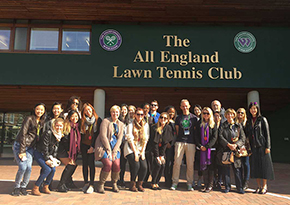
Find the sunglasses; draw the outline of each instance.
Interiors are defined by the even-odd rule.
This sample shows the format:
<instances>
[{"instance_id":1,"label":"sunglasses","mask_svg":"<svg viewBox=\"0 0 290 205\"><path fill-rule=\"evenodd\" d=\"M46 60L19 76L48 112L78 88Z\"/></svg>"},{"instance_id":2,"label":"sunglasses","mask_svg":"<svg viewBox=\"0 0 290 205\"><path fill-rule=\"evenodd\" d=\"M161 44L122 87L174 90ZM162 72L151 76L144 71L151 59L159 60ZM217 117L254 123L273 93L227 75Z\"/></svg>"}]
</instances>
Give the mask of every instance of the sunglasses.
<instances>
[{"instance_id":1,"label":"sunglasses","mask_svg":"<svg viewBox=\"0 0 290 205\"><path fill-rule=\"evenodd\" d=\"M244 112L237 111L239 112L236 113L240 114L244 114Z\"/></svg>"},{"instance_id":2,"label":"sunglasses","mask_svg":"<svg viewBox=\"0 0 290 205\"><path fill-rule=\"evenodd\" d=\"M144 114L142 113L136 113L137 116L144 116Z\"/></svg>"},{"instance_id":3,"label":"sunglasses","mask_svg":"<svg viewBox=\"0 0 290 205\"><path fill-rule=\"evenodd\" d=\"M204 111L203 115L209 115L209 113L205 113Z\"/></svg>"},{"instance_id":4,"label":"sunglasses","mask_svg":"<svg viewBox=\"0 0 290 205\"><path fill-rule=\"evenodd\" d=\"M151 104L152 107L157 106L159 105L156 104Z\"/></svg>"},{"instance_id":5,"label":"sunglasses","mask_svg":"<svg viewBox=\"0 0 290 205\"><path fill-rule=\"evenodd\" d=\"M79 103L75 102L74 102L71 104L79 105Z\"/></svg>"},{"instance_id":6,"label":"sunglasses","mask_svg":"<svg viewBox=\"0 0 290 205\"><path fill-rule=\"evenodd\" d=\"M162 116L160 116L160 119L164 119L167 120L169 118Z\"/></svg>"}]
</instances>

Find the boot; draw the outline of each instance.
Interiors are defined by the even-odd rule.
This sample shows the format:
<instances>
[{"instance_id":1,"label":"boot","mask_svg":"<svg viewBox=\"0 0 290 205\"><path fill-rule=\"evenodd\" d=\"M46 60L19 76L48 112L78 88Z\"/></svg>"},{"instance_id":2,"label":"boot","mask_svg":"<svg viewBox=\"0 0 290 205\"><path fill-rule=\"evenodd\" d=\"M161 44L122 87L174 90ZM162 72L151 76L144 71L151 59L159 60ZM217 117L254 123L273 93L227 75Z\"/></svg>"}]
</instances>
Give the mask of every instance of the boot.
<instances>
[{"instance_id":1,"label":"boot","mask_svg":"<svg viewBox=\"0 0 290 205\"><path fill-rule=\"evenodd\" d=\"M209 173L209 180L208 185L205 191L207 193L211 192L213 188L213 177L212 173Z\"/></svg>"},{"instance_id":2,"label":"boot","mask_svg":"<svg viewBox=\"0 0 290 205\"><path fill-rule=\"evenodd\" d=\"M136 182L135 181L131 181L130 183L130 187L129 190L135 192L137 192L138 191L136 187Z\"/></svg>"},{"instance_id":3,"label":"boot","mask_svg":"<svg viewBox=\"0 0 290 205\"><path fill-rule=\"evenodd\" d=\"M51 194L51 193L49 189L49 185L45 185L44 183L42 190L42 192L47 194Z\"/></svg>"},{"instance_id":4,"label":"boot","mask_svg":"<svg viewBox=\"0 0 290 205\"><path fill-rule=\"evenodd\" d=\"M100 176L99 182L97 190L98 192L103 194L105 193L104 186L104 185L109 174L109 172L107 172L101 171Z\"/></svg>"},{"instance_id":5,"label":"boot","mask_svg":"<svg viewBox=\"0 0 290 205\"><path fill-rule=\"evenodd\" d=\"M39 186L34 185L34 186L31 193L33 194L31 195L40 196L41 196L41 194L39 190Z\"/></svg>"},{"instance_id":6,"label":"boot","mask_svg":"<svg viewBox=\"0 0 290 205\"><path fill-rule=\"evenodd\" d=\"M113 191L118 193L119 191L119 189L117 185L117 182L119 178L119 172L112 172L111 175L112 183L112 187Z\"/></svg>"},{"instance_id":7,"label":"boot","mask_svg":"<svg viewBox=\"0 0 290 205\"><path fill-rule=\"evenodd\" d=\"M143 181L138 181L137 184L138 191L144 192L146 190L142 187Z\"/></svg>"},{"instance_id":8,"label":"boot","mask_svg":"<svg viewBox=\"0 0 290 205\"><path fill-rule=\"evenodd\" d=\"M77 189L79 188L74 184L72 177L72 176L74 173L77 167L77 165L72 165L68 164L67 166L69 166L69 174L70 176L65 183L65 184L68 189L68 190Z\"/></svg>"},{"instance_id":9,"label":"boot","mask_svg":"<svg viewBox=\"0 0 290 205\"><path fill-rule=\"evenodd\" d=\"M66 166L63 172L62 173L61 179L57 187L57 191L60 192L67 192L68 190L68 189L65 184L65 183L71 175L70 174L70 165L66 165Z\"/></svg>"}]
</instances>

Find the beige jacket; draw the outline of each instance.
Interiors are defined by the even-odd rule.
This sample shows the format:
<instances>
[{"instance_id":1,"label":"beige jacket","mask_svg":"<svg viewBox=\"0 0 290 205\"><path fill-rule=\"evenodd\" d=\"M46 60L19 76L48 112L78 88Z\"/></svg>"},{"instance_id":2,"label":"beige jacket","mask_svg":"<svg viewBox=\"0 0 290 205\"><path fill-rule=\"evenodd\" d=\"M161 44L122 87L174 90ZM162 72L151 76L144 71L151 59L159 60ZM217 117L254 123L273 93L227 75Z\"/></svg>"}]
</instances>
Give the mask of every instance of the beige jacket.
<instances>
[{"instance_id":1,"label":"beige jacket","mask_svg":"<svg viewBox=\"0 0 290 205\"><path fill-rule=\"evenodd\" d=\"M109 150L111 154L112 153L117 153L117 151L120 151L120 145L121 145L124 134L124 123L119 120L118 119L116 123L119 129L117 137L117 142L113 150L111 149L110 142L114 133L114 128L112 120L112 118L111 117L103 120L100 127L100 132L96 140L95 145L95 160L100 160L103 156L105 152L105 151Z\"/></svg>"}]
</instances>

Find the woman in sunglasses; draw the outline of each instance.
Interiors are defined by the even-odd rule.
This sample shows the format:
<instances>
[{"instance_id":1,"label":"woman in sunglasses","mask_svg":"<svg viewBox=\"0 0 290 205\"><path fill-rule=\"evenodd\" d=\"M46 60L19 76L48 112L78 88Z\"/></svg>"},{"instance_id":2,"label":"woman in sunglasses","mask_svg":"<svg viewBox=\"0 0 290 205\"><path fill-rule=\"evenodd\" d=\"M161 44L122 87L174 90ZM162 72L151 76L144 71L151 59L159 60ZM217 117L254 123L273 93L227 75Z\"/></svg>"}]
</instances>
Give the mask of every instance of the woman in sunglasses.
<instances>
[{"instance_id":1,"label":"woman in sunglasses","mask_svg":"<svg viewBox=\"0 0 290 205\"><path fill-rule=\"evenodd\" d=\"M213 190L213 183L215 163L216 153L216 147L215 147L218 135L217 129L217 125L216 127L213 117L213 113L212 110L208 107L204 107L201 113L201 117L196 126L196 133L195 137L196 145L199 148L200 152L200 171L202 171L202 175L204 176L204 182L205 186L204 187L201 191L208 193Z\"/></svg>"},{"instance_id":2,"label":"woman in sunglasses","mask_svg":"<svg viewBox=\"0 0 290 205\"><path fill-rule=\"evenodd\" d=\"M147 172L147 163L145 157L145 150L149 136L149 125L143 120L144 116L144 112L142 108L137 108L135 113L133 122L128 125L126 129L127 142L124 147L124 156L128 159L130 170L130 190L134 192L139 191L144 192L143 183L145 177ZM137 189L136 186L136 179L138 175Z\"/></svg>"},{"instance_id":3,"label":"woman in sunglasses","mask_svg":"<svg viewBox=\"0 0 290 205\"><path fill-rule=\"evenodd\" d=\"M250 175L250 167L249 156L250 155L241 157L242 163L242 176L243 180L242 180L244 192L248 187L248 186ZM243 108L239 108L237 111L236 122L241 124L246 135L246 131L245 129L247 121L247 119L246 110ZM251 152L248 138L246 138L245 146L244 149L246 149L248 154Z\"/></svg>"},{"instance_id":4,"label":"woman in sunglasses","mask_svg":"<svg viewBox=\"0 0 290 205\"><path fill-rule=\"evenodd\" d=\"M269 125L267 119L261 115L260 108L258 103L254 102L249 104L249 119L246 126L247 133L250 143L252 152L251 159L251 178L256 178L258 186L254 193L267 194L267 180L274 180L274 173L272 161L270 153L271 145L270 140L270 136Z\"/></svg>"},{"instance_id":5,"label":"woman in sunglasses","mask_svg":"<svg viewBox=\"0 0 290 205\"><path fill-rule=\"evenodd\" d=\"M159 186L159 182L164 170L166 161L165 158L165 151L167 147L167 144L173 140L173 134L172 127L168 124L169 120L169 116L167 112L162 112L164 113L161 113L157 124L155 124L151 127L150 136L150 141L148 146L152 148L154 158L153 162L152 173L152 178L151 189L156 190L162 190Z\"/></svg>"},{"instance_id":6,"label":"woman in sunglasses","mask_svg":"<svg viewBox=\"0 0 290 205\"><path fill-rule=\"evenodd\" d=\"M69 112L69 111L74 110L78 112L79 116L81 116L82 102L80 99L80 97L76 96L71 96L69 100L68 101L65 111L64 116L64 118L66 118Z\"/></svg>"},{"instance_id":7,"label":"woman in sunglasses","mask_svg":"<svg viewBox=\"0 0 290 205\"><path fill-rule=\"evenodd\" d=\"M243 146L244 146L245 142L245 136L242 125L240 124L235 122L236 113L234 109L230 108L226 110L225 115L227 121L220 125L219 132L219 142L222 148L223 153L224 152L231 152L229 151L235 152ZM243 189L242 183L241 168L241 159L237 157L234 157L234 163L232 164L223 165L223 170L224 182L225 188L224 193L228 193L231 189L230 171L230 167L232 166L235 176L235 181L237 190L240 194L244 194L245 192Z\"/></svg>"}]
</instances>

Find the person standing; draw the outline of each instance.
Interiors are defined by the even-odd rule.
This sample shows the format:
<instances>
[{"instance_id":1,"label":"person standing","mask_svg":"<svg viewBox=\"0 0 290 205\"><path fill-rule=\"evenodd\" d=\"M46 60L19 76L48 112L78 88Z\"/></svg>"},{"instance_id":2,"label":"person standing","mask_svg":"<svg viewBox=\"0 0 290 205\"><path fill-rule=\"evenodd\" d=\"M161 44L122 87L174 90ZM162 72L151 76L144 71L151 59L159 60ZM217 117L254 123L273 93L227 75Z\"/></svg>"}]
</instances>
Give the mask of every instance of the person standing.
<instances>
[{"instance_id":1,"label":"person standing","mask_svg":"<svg viewBox=\"0 0 290 205\"><path fill-rule=\"evenodd\" d=\"M158 104L157 100L154 100L151 102L149 114L152 118L153 116L153 119L152 124L153 124L157 123L160 115L161 114L157 112L158 108Z\"/></svg>"},{"instance_id":2,"label":"person standing","mask_svg":"<svg viewBox=\"0 0 290 205\"><path fill-rule=\"evenodd\" d=\"M124 146L124 155L128 160L130 168L130 190L134 192L139 191L144 192L143 183L145 177L147 172L147 164L145 156L145 150L149 137L149 125L143 120L144 116L144 112L142 108L137 108L135 113L133 122L126 127L126 131L127 141ZM136 179L138 175L137 188L136 185Z\"/></svg>"},{"instance_id":3,"label":"person standing","mask_svg":"<svg viewBox=\"0 0 290 205\"><path fill-rule=\"evenodd\" d=\"M242 163L242 174L243 180L242 178L243 188L245 192L248 187L250 175L250 170L249 153L251 152L249 143L249 139L246 137L245 145L244 149L247 150L248 155L246 156L241 157ZM247 119L246 110L243 108L239 108L237 111L237 113L236 122L241 124L246 135L247 137L246 131L246 127Z\"/></svg>"},{"instance_id":4,"label":"person standing","mask_svg":"<svg viewBox=\"0 0 290 205\"><path fill-rule=\"evenodd\" d=\"M217 100L213 100L211 104L211 107L214 113L217 112L219 112L219 114L221 118L221 124L225 122L226 121L228 120L225 118L225 110L222 106L221 102Z\"/></svg>"},{"instance_id":5,"label":"person standing","mask_svg":"<svg viewBox=\"0 0 290 205\"><path fill-rule=\"evenodd\" d=\"M250 116L246 126L247 132L251 147L252 152L251 159L251 178L256 178L258 186L254 193L266 194L268 189L267 184L267 180L274 180L274 171L270 151L271 153L271 149L270 134L269 125L267 119L263 116L261 114L260 108L257 102L252 102L249 106L249 110Z\"/></svg>"},{"instance_id":6,"label":"person standing","mask_svg":"<svg viewBox=\"0 0 290 205\"><path fill-rule=\"evenodd\" d=\"M83 192L88 194L93 193L94 189L95 168L94 151L95 142L100 130L100 125L102 121L95 111L94 107L90 104L89 103L85 103L81 112L82 116L80 125L81 135L81 143L82 163L82 167L84 182L85 184L83 188ZM90 183L88 180L88 167L90 171Z\"/></svg>"},{"instance_id":7,"label":"person standing","mask_svg":"<svg viewBox=\"0 0 290 205\"><path fill-rule=\"evenodd\" d=\"M18 166L18 170L15 179L15 185L14 190L12 193L13 196L26 195L28 194L26 188L29 182L30 178L33 159L34 152L34 148L38 138L41 134L45 119L45 104L40 103L35 105L33 115L26 117L23 122L20 130L16 137L16 139L13 145L13 149L14 157Z\"/></svg>"},{"instance_id":8,"label":"person standing","mask_svg":"<svg viewBox=\"0 0 290 205\"><path fill-rule=\"evenodd\" d=\"M162 112L164 113L161 113L157 124L152 125L152 126L150 130L150 138L151 140L148 145L152 148L154 158L153 162L152 171L152 176L151 189L156 190L162 190L159 186L159 182L163 173L165 166L166 160L165 151L167 147L167 144L171 142L173 139L173 134L172 127L168 124L169 120L169 116L167 112Z\"/></svg>"},{"instance_id":9,"label":"person standing","mask_svg":"<svg viewBox=\"0 0 290 205\"><path fill-rule=\"evenodd\" d=\"M236 113L234 109L230 108L226 110L225 115L227 121L223 123L220 127L219 134L219 141L223 152L231 152L229 151L235 152L243 146L244 146L245 140L245 135L242 127L240 124L235 122ZM244 194L245 193L243 189L242 183L241 166L241 159L235 156L234 158L234 162L233 164L223 165L223 175L225 180L224 182L225 188L224 193L228 193L231 189L230 171L230 167L232 166L235 176L236 189L240 194Z\"/></svg>"},{"instance_id":10,"label":"person standing","mask_svg":"<svg viewBox=\"0 0 290 205\"><path fill-rule=\"evenodd\" d=\"M213 119L213 115L212 110L208 107L204 107L202 110L201 116L201 120L199 120L196 126L196 146L199 148L200 152L200 171L202 171L202 174L204 179L205 185L203 190L201 191L208 193L213 190L213 184L214 172L216 153L216 148L215 146L218 136L217 128Z\"/></svg>"},{"instance_id":11,"label":"person standing","mask_svg":"<svg viewBox=\"0 0 290 205\"><path fill-rule=\"evenodd\" d=\"M189 192L194 190L192 186L193 182L194 172L194 165L195 151L194 127L197 122L196 116L189 111L190 107L190 102L186 99L181 100L180 107L182 111L182 115L180 115L176 118L175 125L176 130L177 134L177 137L175 145L175 157L174 161L172 179L172 183L171 190L176 190L179 181L180 169L181 164L184 152L186 156L186 163L187 169L186 173L187 183L187 188Z\"/></svg>"},{"instance_id":12,"label":"person standing","mask_svg":"<svg viewBox=\"0 0 290 205\"><path fill-rule=\"evenodd\" d=\"M100 193L105 193L104 189L104 185L111 171L112 189L115 192L119 192L119 189L117 185L117 182L119 178L120 166L120 148L124 135L124 123L118 119L120 114L121 108L117 105L113 105L110 110L111 117L104 119L101 124L100 128L100 132L95 144L95 160L102 162L103 166L99 178L99 182L97 190Z\"/></svg>"}]
</instances>

